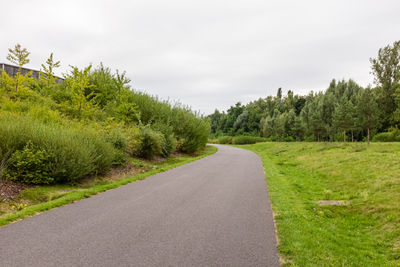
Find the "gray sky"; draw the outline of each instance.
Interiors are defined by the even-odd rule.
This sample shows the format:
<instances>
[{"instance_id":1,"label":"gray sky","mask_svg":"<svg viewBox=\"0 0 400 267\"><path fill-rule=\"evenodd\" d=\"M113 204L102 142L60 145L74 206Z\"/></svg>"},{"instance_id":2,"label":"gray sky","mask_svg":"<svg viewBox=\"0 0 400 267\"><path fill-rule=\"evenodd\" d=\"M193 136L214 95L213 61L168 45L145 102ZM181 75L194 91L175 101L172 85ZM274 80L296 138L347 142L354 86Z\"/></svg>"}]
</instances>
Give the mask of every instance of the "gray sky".
<instances>
[{"instance_id":1,"label":"gray sky","mask_svg":"<svg viewBox=\"0 0 400 267\"><path fill-rule=\"evenodd\" d=\"M215 108L224 109L238 101L245 103L269 95L275 95L278 87L282 87L285 93L290 89L299 94L326 89L331 79L352 79L364 86L372 83L369 58L376 56L378 49L400 39L400 1L396 0L322 0L262 1L210 0L192 1L188 0L96 1L19 0L1 0L0 31L0 62L6 62L7 49L19 43L31 52L31 61L27 67L38 69L52 51L62 65L57 74L65 73L71 65L83 67L92 62L95 66L102 62L113 69L125 70L132 81L132 87L165 99L178 100L205 114L213 112Z\"/></svg>"}]
</instances>

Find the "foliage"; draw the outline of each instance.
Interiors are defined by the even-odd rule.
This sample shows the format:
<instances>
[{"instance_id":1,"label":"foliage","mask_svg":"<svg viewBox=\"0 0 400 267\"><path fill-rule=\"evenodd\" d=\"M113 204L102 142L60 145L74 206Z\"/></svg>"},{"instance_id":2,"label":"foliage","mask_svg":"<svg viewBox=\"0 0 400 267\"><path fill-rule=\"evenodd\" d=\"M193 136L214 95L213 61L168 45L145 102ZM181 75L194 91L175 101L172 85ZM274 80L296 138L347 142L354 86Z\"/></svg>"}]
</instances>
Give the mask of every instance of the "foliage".
<instances>
[{"instance_id":1,"label":"foliage","mask_svg":"<svg viewBox=\"0 0 400 267\"><path fill-rule=\"evenodd\" d=\"M82 126L78 124L71 124L63 126L52 124L45 124L32 118L0 113L0 149L3 153L3 158L8 161L7 156L14 160L15 164L11 165L11 169L19 163L18 159L27 161L31 159L33 163L23 163L26 168L34 164L38 167L43 166L45 161L47 166L44 170L38 169L37 172L52 178L54 182L71 182L90 174L103 173L110 169L116 155L116 150L103 137L93 130L87 128L83 131ZM32 146L26 146L32 142ZM16 152L17 155L13 157Z\"/></svg>"},{"instance_id":2,"label":"foliage","mask_svg":"<svg viewBox=\"0 0 400 267\"><path fill-rule=\"evenodd\" d=\"M218 138L218 143L221 144L232 144L233 142L233 138L230 136L222 136Z\"/></svg>"},{"instance_id":3,"label":"foliage","mask_svg":"<svg viewBox=\"0 0 400 267\"><path fill-rule=\"evenodd\" d=\"M371 133L386 131L390 128L400 126L400 40L379 50L377 58L370 59L373 74L375 78L376 88L363 88L352 80L331 81L328 88L322 92L311 91L307 96L295 95L290 89L284 97L282 88L278 88L276 96L269 96L243 105L239 102L229 108L226 112L217 110L208 117L211 127L210 138L216 138L228 135L233 136L242 135L263 136L271 140L282 141L338 141L337 137L341 136L343 141L349 140L354 141L365 141L369 142Z\"/></svg>"},{"instance_id":4,"label":"foliage","mask_svg":"<svg viewBox=\"0 0 400 267\"><path fill-rule=\"evenodd\" d=\"M377 134L373 137L373 141L376 142L400 142L400 133L398 129L395 129L390 132L384 132Z\"/></svg>"},{"instance_id":5,"label":"foliage","mask_svg":"<svg viewBox=\"0 0 400 267\"><path fill-rule=\"evenodd\" d=\"M265 142L266 140L265 138L250 136L236 136L234 137L233 138L233 144L237 145L250 144L254 144L260 142Z\"/></svg>"},{"instance_id":6,"label":"foliage","mask_svg":"<svg viewBox=\"0 0 400 267\"><path fill-rule=\"evenodd\" d=\"M140 130L139 142L139 146L136 155L147 159L151 159L155 156L161 155L162 153L162 143L166 141L164 139L163 141L163 136L158 132L153 131L150 127L142 127Z\"/></svg>"},{"instance_id":7,"label":"foliage","mask_svg":"<svg viewBox=\"0 0 400 267\"><path fill-rule=\"evenodd\" d=\"M256 143L256 139L254 137L248 136L237 136L233 138L233 144L239 145L246 144L254 144Z\"/></svg>"},{"instance_id":8,"label":"foliage","mask_svg":"<svg viewBox=\"0 0 400 267\"><path fill-rule=\"evenodd\" d=\"M267 139L262 137L248 136L222 136L217 139L217 143L220 144L233 144L237 145L248 144L254 144L260 142L265 142L268 140Z\"/></svg>"},{"instance_id":9,"label":"foliage","mask_svg":"<svg viewBox=\"0 0 400 267\"><path fill-rule=\"evenodd\" d=\"M19 67L15 77L7 77L8 83L8 87L15 88L14 97L21 96L21 87L25 90L31 81L30 77L32 74L32 72L28 72L25 76L21 74L21 68L25 65L30 62L29 58L30 52L28 52L26 48L21 48L21 44L17 44L13 49L8 49L9 51L7 58L11 63L15 64ZM22 95L27 91L23 90ZM6 73L3 71L2 76Z\"/></svg>"},{"instance_id":10,"label":"foliage","mask_svg":"<svg viewBox=\"0 0 400 267\"><path fill-rule=\"evenodd\" d=\"M50 171L49 167L51 154L50 156L45 150L41 150L33 145L32 142L29 141L22 150L18 150L14 152L9 160L6 175L9 179L18 181L29 184L51 184L54 180L50 175Z\"/></svg>"},{"instance_id":11,"label":"foliage","mask_svg":"<svg viewBox=\"0 0 400 267\"><path fill-rule=\"evenodd\" d=\"M53 52L42 67L40 79L33 78L30 73L24 75L20 73L21 67L29 62L29 52L18 45L10 52L9 59L20 67L16 76L12 77L3 71L0 77L0 131L1 171L8 171L10 176L27 183L50 183L73 182L86 176L104 173L114 165L123 165L129 156L151 159L156 156L167 157L177 150L188 153L193 153L205 147L209 132L209 123L188 107L178 103L172 104L167 101L160 101L157 97L131 90L125 72L113 72L102 64L95 69L90 65L82 69L73 66L64 76L65 82L58 82L54 72L60 65L60 61L54 60ZM23 174L15 172L17 164Z\"/></svg>"},{"instance_id":12,"label":"foliage","mask_svg":"<svg viewBox=\"0 0 400 267\"><path fill-rule=\"evenodd\" d=\"M72 108L76 110L76 116L80 121L82 117L82 112L90 112L93 108L93 101L90 100L93 95L93 93L86 95L85 90L89 89L95 85L90 84L89 79L90 75L91 65L89 66L81 70L76 67L71 66L72 70L69 74L65 75L65 79L66 89L70 92L71 98L71 102Z\"/></svg>"},{"instance_id":13,"label":"foliage","mask_svg":"<svg viewBox=\"0 0 400 267\"><path fill-rule=\"evenodd\" d=\"M54 61L53 57L53 53L51 53L49 57L46 61L46 64L42 64L42 69L40 77L40 80L46 85L47 89L47 90L51 90L51 85L52 87L55 83L57 79L57 77L55 77L54 69L60 67L60 61Z\"/></svg>"},{"instance_id":14,"label":"foliage","mask_svg":"<svg viewBox=\"0 0 400 267\"><path fill-rule=\"evenodd\" d=\"M382 110L380 116L384 129L387 129L395 123L400 123L400 118L395 118L396 110L400 110L400 104L399 100L400 92L400 41L395 41L392 46L389 45L379 49L377 58L371 58L370 61L372 65L372 72L374 76L377 87L377 101Z\"/></svg>"},{"instance_id":15,"label":"foliage","mask_svg":"<svg viewBox=\"0 0 400 267\"><path fill-rule=\"evenodd\" d=\"M7 56L7 60L8 60L12 63L20 67L21 67L29 63L30 62L29 58L30 52L28 52L26 48L22 48L20 44L16 44L14 48L15 49L8 49L9 53Z\"/></svg>"}]
</instances>

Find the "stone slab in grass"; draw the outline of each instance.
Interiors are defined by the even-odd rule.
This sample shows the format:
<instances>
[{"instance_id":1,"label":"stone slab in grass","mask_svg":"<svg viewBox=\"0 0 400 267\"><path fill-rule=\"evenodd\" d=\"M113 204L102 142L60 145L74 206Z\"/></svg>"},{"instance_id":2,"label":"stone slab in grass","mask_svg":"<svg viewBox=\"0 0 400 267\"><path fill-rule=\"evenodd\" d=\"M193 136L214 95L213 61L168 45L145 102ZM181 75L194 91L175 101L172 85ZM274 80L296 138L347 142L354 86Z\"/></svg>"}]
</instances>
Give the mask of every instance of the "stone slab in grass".
<instances>
[{"instance_id":1,"label":"stone slab in grass","mask_svg":"<svg viewBox=\"0 0 400 267\"><path fill-rule=\"evenodd\" d=\"M321 201L317 201L315 202L321 205L325 205L338 206L347 205L348 203L348 201L340 200L319 200Z\"/></svg>"}]
</instances>

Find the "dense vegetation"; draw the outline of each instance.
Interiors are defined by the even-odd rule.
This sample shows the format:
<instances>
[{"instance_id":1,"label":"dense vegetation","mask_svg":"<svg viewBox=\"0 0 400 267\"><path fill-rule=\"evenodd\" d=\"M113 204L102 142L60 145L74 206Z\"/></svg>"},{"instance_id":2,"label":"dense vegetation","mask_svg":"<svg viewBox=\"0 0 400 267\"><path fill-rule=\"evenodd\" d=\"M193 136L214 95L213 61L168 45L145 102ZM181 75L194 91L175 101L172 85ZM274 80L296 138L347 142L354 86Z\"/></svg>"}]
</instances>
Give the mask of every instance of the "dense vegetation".
<instances>
[{"instance_id":1,"label":"dense vegetation","mask_svg":"<svg viewBox=\"0 0 400 267\"><path fill-rule=\"evenodd\" d=\"M378 141L400 141L398 126L400 122L400 41L396 41L392 46L389 45L379 50L377 58L371 59L372 69L375 78L376 88L362 88L354 80L340 81L332 80L328 88L323 92L312 92L305 96L295 95L290 89L285 97L281 94L283 89L279 88L276 97L261 98L246 105L239 103L231 107L225 112L216 111L209 116L211 127L211 137L217 137L225 135L247 135L267 137L270 141L326 141L347 140L356 141L369 140L371 134Z\"/></svg>"},{"instance_id":2,"label":"dense vegetation","mask_svg":"<svg viewBox=\"0 0 400 267\"><path fill-rule=\"evenodd\" d=\"M285 266L399 266L400 258L400 200L399 188L400 182L400 143L374 143L370 145L357 143L275 143L274 142L243 146L255 152L262 158L276 223L279 242L278 249ZM339 205L321 205L316 201L329 200L324 203Z\"/></svg>"},{"instance_id":3,"label":"dense vegetation","mask_svg":"<svg viewBox=\"0 0 400 267\"><path fill-rule=\"evenodd\" d=\"M21 68L29 62L29 52L17 44L14 49L9 49L8 60L20 68L15 76L10 76L3 70L0 76L0 176L26 183L41 184L72 182L89 175L106 173L113 166L123 165L129 157L151 158L155 156L167 157L175 151L191 153L205 147L209 133L209 124L187 107L180 104L172 104L166 101L161 101L156 97L132 90L129 85L130 80L123 73L113 72L102 64L94 69L91 65L83 69L72 67L64 76L64 82L54 76L54 69L60 66L60 62L53 60L53 53L42 67L39 80L33 77L32 72L24 74Z\"/></svg>"}]
</instances>

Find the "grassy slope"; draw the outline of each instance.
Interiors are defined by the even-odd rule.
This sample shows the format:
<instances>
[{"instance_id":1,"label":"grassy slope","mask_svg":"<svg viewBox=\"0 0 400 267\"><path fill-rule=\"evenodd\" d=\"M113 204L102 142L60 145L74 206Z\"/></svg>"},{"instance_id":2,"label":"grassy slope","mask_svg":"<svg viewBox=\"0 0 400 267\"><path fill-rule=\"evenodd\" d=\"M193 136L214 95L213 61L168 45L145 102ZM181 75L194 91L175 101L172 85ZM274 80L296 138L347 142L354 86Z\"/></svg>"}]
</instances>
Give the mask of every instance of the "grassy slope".
<instances>
[{"instance_id":1,"label":"grassy slope","mask_svg":"<svg viewBox=\"0 0 400 267\"><path fill-rule=\"evenodd\" d=\"M400 266L400 143L372 143L369 147L365 144L315 143L262 143L260 144L241 146L255 152L262 158L278 231L279 243L279 253L287 266ZM320 206L314 202L319 200L346 200L350 203L345 206Z\"/></svg>"},{"instance_id":2,"label":"grassy slope","mask_svg":"<svg viewBox=\"0 0 400 267\"><path fill-rule=\"evenodd\" d=\"M0 226L5 225L17 220L22 219L53 208L62 206L81 199L86 198L104 191L118 187L147 177L179 166L199 159L217 152L217 148L208 145L205 150L199 152L195 155L181 155L177 157L168 158L164 161L159 163L153 163L132 159L134 164L149 170L131 177L114 180L99 178L94 178L77 185L66 185L40 186L24 190L18 198L12 203L0 203L0 210L2 213L0 219ZM19 211L14 211L10 208L12 204L17 205L21 203L28 204L27 208Z\"/></svg>"}]
</instances>

